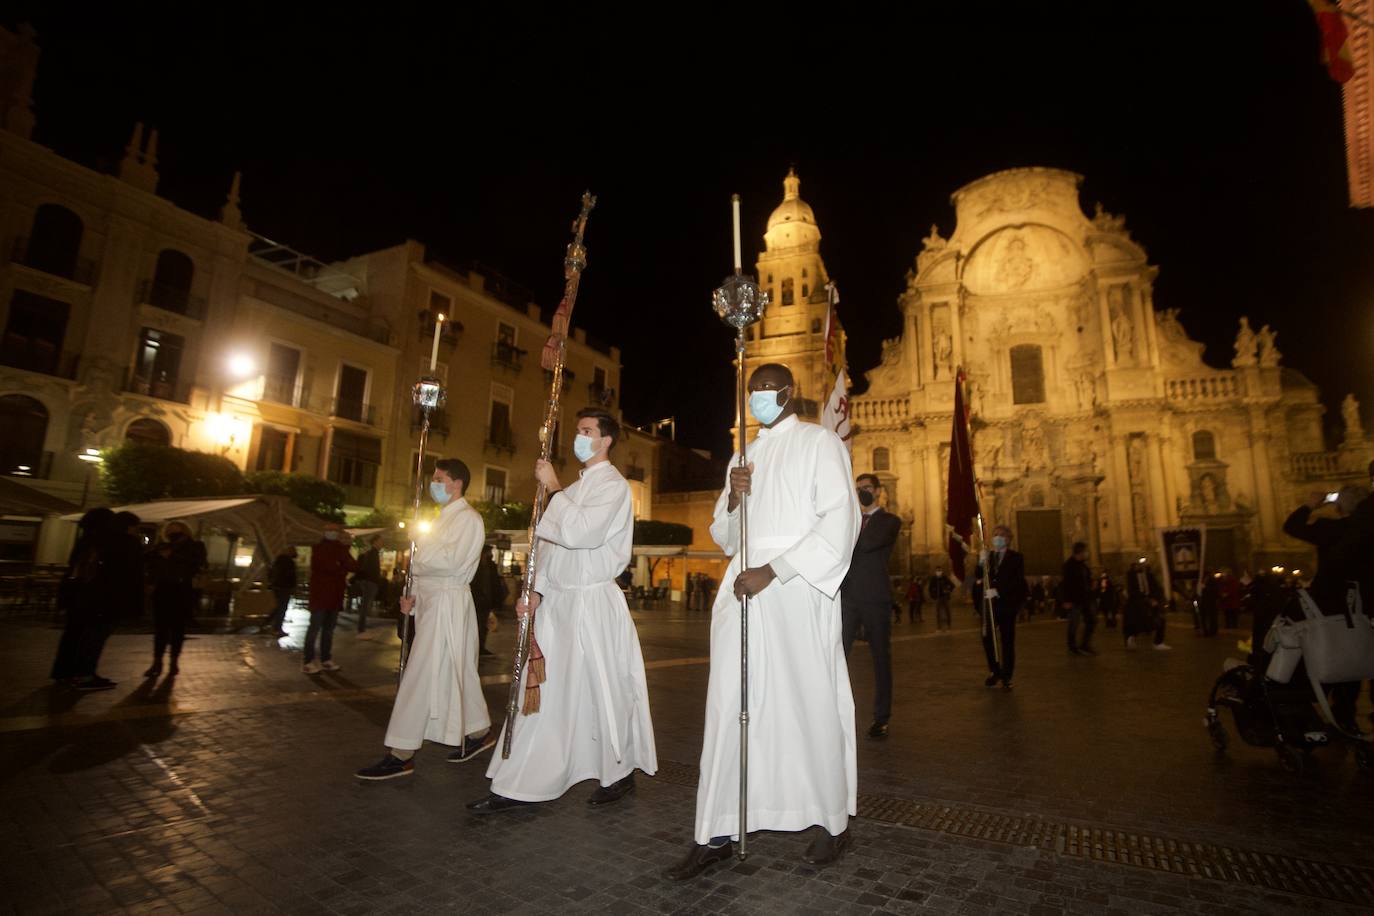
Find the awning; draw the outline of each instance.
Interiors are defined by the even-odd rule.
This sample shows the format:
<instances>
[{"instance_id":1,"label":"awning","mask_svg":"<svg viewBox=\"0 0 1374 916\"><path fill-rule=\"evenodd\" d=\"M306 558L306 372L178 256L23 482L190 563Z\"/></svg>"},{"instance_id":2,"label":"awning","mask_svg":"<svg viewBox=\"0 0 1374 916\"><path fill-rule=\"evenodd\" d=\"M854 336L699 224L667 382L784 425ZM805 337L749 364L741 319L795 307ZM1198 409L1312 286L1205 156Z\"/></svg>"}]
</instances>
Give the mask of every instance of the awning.
<instances>
[{"instance_id":1,"label":"awning","mask_svg":"<svg viewBox=\"0 0 1374 916\"><path fill-rule=\"evenodd\" d=\"M0 515L35 516L63 515L78 510L78 506L65 500L55 497L8 477L0 476Z\"/></svg>"}]
</instances>

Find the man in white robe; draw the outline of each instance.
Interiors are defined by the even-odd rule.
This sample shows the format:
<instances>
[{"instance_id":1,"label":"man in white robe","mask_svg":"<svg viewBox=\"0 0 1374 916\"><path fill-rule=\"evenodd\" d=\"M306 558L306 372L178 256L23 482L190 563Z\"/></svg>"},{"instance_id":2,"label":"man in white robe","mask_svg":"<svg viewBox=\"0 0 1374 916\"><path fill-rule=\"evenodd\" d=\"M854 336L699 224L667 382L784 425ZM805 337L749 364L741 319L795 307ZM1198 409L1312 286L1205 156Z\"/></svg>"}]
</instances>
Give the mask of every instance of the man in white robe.
<instances>
[{"instance_id":1,"label":"man in white robe","mask_svg":"<svg viewBox=\"0 0 1374 916\"><path fill-rule=\"evenodd\" d=\"M519 714L503 727L513 729L511 757L494 756L487 773L492 781L490 795L466 805L475 814L489 814L560 797L575 783L595 778L599 785L587 801L594 806L608 804L633 791L635 768L654 775L657 765L643 659L633 620L616 579L631 561L634 516L629 485L609 460L609 452L619 435L619 423L606 412L591 408L580 410L573 450L584 466L579 480L563 489L551 464L537 461L535 474L548 490L550 499L535 533L540 540L535 585L529 608L535 612L534 636L543 653L546 678L539 688L540 710L529 715ZM522 601L516 613L528 613Z\"/></svg>"},{"instance_id":2,"label":"man in white robe","mask_svg":"<svg viewBox=\"0 0 1374 916\"><path fill-rule=\"evenodd\" d=\"M817 866L832 863L848 845L848 819L855 814L857 786L854 705L841 638L841 605L838 591L848 569L861 523L847 450L835 433L796 418L790 370L775 363L757 368L749 380L750 410L762 426L748 452L749 468L739 468L736 454L726 489L717 501L711 533L732 560L713 608L710 673L693 846L686 858L664 875L682 881L733 855L739 826L740 597L750 595L748 830L800 831L818 826L804 858ZM747 495L750 569L741 570L739 501Z\"/></svg>"},{"instance_id":3,"label":"man in white robe","mask_svg":"<svg viewBox=\"0 0 1374 916\"><path fill-rule=\"evenodd\" d=\"M379 763L356 772L357 778L376 782L413 773L413 757L425 739L457 747L446 759L456 763L466 762L494 745L489 714L477 670L478 634L470 585L486 540L482 516L463 498L471 477L467 466L459 459L440 459L430 483L430 496L442 506L437 521L415 547L412 596L402 599L401 611L414 616L415 635L385 736L388 753Z\"/></svg>"}]
</instances>

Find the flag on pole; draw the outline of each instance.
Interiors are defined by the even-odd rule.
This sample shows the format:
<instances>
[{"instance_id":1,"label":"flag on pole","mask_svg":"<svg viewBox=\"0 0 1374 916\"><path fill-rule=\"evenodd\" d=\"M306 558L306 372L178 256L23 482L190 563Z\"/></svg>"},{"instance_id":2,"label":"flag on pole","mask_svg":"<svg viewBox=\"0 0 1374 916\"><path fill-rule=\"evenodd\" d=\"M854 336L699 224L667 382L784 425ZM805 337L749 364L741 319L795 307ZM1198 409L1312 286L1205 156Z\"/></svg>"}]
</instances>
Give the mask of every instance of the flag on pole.
<instances>
[{"instance_id":1,"label":"flag on pole","mask_svg":"<svg viewBox=\"0 0 1374 916\"><path fill-rule=\"evenodd\" d=\"M1349 42L1349 33L1340 8L1329 0L1307 0L1313 10L1321 35L1321 59L1333 81L1343 84L1347 82L1355 75L1355 65Z\"/></svg>"},{"instance_id":2,"label":"flag on pole","mask_svg":"<svg viewBox=\"0 0 1374 916\"><path fill-rule=\"evenodd\" d=\"M825 349L827 386L830 390L821 413L821 421L823 426L840 436L847 448L851 447L851 427L847 387L848 383L845 365L845 344L843 331L836 308L839 303L839 294L834 282L826 285L828 305L825 327Z\"/></svg>"},{"instance_id":3,"label":"flag on pole","mask_svg":"<svg viewBox=\"0 0 1374 916\"><path fill-rule=\"evenodd\" d=\"M966 377L962 367L957 371L948 477L947 508L945 525L952 574L962 580L965 567L965 558L970 550L974 522L979 510L973 464L969 426L969 416L965 398Z\"/></svg>"}]
</instances>

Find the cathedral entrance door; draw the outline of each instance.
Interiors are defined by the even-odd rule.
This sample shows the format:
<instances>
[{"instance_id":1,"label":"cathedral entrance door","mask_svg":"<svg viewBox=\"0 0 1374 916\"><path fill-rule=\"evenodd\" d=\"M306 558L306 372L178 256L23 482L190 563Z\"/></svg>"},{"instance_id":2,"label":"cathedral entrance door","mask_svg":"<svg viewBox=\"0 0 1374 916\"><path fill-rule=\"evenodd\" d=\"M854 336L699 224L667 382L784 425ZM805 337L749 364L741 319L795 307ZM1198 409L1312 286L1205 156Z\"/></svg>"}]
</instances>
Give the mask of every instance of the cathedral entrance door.
<instances>
[{"instance_id":1,"label":"cathedral entrance door","mask_svg":"<svg viewBox=\"0 0 1374 916\"><path fill-rule=\"evenodd\" d=\"M1017 545L1024 557L1026 576L1058 575L1066 558L1061 509L1027 509L1017 511Z\"/></svg>"},{"instance_id":2,"label":"cathedral entrance door","mask_svg":"<svg viewBox=\"0 0 1374 916\"><path fill-rule=\"evenodd\" d=\"M1229 566L1238 576L1238 569L1235 530L1231 528L1209 528L1206 531L1204 562L1208 570L1214 570Z\"/></svg>"}]
</instances>

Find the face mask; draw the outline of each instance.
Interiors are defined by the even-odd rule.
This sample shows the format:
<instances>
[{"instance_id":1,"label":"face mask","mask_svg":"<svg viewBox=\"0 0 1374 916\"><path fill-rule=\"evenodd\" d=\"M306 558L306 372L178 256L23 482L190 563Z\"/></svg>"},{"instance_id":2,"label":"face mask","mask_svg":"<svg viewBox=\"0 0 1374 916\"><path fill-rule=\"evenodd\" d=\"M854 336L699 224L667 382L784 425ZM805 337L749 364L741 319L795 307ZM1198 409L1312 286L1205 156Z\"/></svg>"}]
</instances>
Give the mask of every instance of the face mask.
<instances>
[{"instance_id":1,"label":"face mask","mask_svg":"<svg viewBox=\"0 0 1374 916\"><path fill-rule=\"evenodd\" d=\"M778 397L782 390L763 390L750 393L749 404L750 412L760 423L766 426L771 425L781 414L785 406L778 403Z\"/></svg>"},{"instance_id":2,"label":"face mask","mask_svg":"<svg viewBox=\"0 0 1374 916\"><path fill-rule=\"evenodd\" d=\"M1008 544L1007 538L1003 536L994 536L992 542L994 549L1001 551L1006 549Z\"/></svg>"},{"instance_id":3,"label":"face mask","mask_svg":"<svg viewBox=\"0 0 1374 916\"><path fill-rule=\"evenodd\" d=\"M331 530L329 531L325 531L323 536L326 540L333 541L337 541L339 537L339 532Z\"/></svg>"},{"instance_id":4,"label":"face mask","mask_svg":"<svg viewBox=\"0 0 1374 916\"><path fill-rule=\"evenodd\" d=\"M596 454L597 450L594 437L583 434L579 434L575 436L573 444L573 449L575 457L582 462L586 462Z\"/></svg>"},{"instance_id":5,"label":"face mask","mask_svg":"<svg viewBox=\"0 0 1374 916\"><path fill-rule=\"evenodd\" d=\"M446 485L437 481L431 481L429 485L429 492L434 502L442 506L448 503L452 499L446 488Z\"/></svg>"},{"instance_id":6,"label":"face mask","mask_svg":"<svg viewBox=\"0 0 1374 916\"><path fill-rule=\"evenodd\" d=\"M875 502L875 496L871 491L865 490L857 490L859 501L864 508L869 507Z\"/></svg>"}]
</instances>

